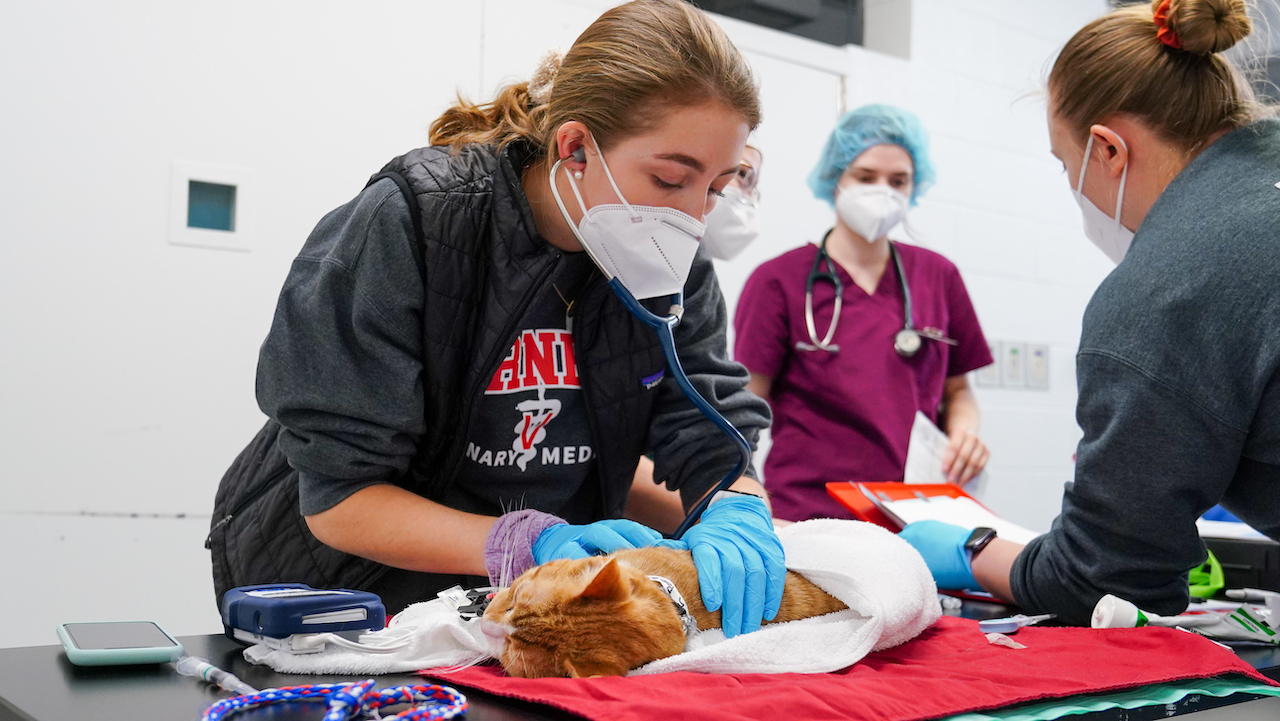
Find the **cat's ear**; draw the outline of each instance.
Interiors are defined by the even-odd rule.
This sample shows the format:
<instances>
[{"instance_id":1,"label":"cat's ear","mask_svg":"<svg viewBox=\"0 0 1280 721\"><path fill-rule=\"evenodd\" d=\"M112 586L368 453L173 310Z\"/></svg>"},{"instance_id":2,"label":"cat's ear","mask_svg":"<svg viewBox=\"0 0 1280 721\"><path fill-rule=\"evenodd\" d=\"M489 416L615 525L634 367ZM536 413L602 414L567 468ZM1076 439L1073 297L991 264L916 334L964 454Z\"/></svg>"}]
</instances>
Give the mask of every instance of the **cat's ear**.
<instances>
[{"instance_id":1,"label":"cat's ear","mask_svg":"<svg viewBox=\"0 0 1280 721\"><path fill-rule=\"evenodd\" d=\"M581 594L579 598L599 600L624 600L629 594L629 589L622 576L616 560L611 558L599 571Z\"/></svg>"},{"instance_id":2,"label":"cat's ear","mask_svg":"<svg viewBox=\"0 0 1280 721\"><path fill-rule=\"evenodd\" d=\"M593 678L605 676L624 676L628 670L620 660L609 662L598 659L579 659L576 664L565 658L562 662L565 671L570 678Z\"/></svg>"}]
</instances>

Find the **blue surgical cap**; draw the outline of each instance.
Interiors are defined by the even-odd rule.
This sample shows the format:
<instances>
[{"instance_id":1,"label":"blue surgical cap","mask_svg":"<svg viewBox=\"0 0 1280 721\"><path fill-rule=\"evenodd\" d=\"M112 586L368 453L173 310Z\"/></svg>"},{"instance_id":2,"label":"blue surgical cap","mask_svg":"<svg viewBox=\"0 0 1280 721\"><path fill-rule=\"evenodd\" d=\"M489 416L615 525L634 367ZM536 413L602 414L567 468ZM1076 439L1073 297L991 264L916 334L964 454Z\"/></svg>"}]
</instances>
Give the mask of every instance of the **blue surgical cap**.
<instances>
[{"instance_id":1,"label":"blue surgical cap","mask_svg":"<svg viewBox=\"0 0 1280 721\"><path fill-rule=\"evenodd\" d=\"M905 149L912 158L914 166L914 185L910 200L913 207L922 193L935 182L935 171L929 157L928 138L918 118L910 112L889 105L867 105L847 113L840 119L825 145L818 163L809 176L808 183L816 197L833 205L838 181L845 169L859 156L870 147L881 144L895 144Z\"/></svg>"}]
</instances>

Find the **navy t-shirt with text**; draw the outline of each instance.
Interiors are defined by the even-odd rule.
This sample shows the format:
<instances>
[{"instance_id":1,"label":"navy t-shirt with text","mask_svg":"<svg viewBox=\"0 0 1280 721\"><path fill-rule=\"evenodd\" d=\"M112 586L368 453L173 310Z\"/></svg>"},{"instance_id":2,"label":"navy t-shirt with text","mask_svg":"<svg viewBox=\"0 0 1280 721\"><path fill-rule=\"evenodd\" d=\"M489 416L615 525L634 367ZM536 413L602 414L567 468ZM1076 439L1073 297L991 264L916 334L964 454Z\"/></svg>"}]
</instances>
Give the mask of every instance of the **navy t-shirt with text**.
<instances>
[{"instance_id":1,"label":"navy t-shirt with text","mask_svg":"<svg viewBox=\"0 0 1280 721\"><path fill-rule=\"evenodd\" d=\"M574 523L595 520L599 496L594 449L574 356L574 345L566 314L566 301L572 301L594 269L586 253L566 254L552 284L534 298L523 320L523 328L480 397L476 399L467 433L466 455L461 472L468 482L463 485L471 492L505 511L534 508L559 515Z\"/></svg>"}]
</instances>

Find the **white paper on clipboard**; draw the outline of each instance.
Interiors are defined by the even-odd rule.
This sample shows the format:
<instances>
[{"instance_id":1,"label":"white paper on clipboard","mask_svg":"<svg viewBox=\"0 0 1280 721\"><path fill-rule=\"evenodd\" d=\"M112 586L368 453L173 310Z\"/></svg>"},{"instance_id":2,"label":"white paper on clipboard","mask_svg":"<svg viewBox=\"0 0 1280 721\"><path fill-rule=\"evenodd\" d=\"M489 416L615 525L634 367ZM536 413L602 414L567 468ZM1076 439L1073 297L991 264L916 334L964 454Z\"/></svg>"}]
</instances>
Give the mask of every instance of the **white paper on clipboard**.
<instances>
[{"instance_id":1,"label":"white paper on clipboard","mask_svg":"<svg viewBox=\"0 0 1280 721\"><path fill-rule=\"evenodd\" d=\"M1043 533L1028 529L998 516L971 498L942 496L926 496L921 493L919 498L891 499L883 495L877 497L863 485L862 491L885 513L904 525L921 520L935 520L967 528L987 527L995 529L999 537L1024 545Z\"/></svg>"},{"instance_id":2,"label":"white paper on clipboard","mask_svg":"<svg viewBox=\"0 0 1280 721\"><path fill-rule=\"evenodd\" d=\"M946 435L921 412L917 411L910 434L904 472L904 481L908 484L947 484L946 474L941 469L949 441ZM963 486L965 493L981 501L985 488L987 475L985 469Z\"/></svg>"}]
</instances>

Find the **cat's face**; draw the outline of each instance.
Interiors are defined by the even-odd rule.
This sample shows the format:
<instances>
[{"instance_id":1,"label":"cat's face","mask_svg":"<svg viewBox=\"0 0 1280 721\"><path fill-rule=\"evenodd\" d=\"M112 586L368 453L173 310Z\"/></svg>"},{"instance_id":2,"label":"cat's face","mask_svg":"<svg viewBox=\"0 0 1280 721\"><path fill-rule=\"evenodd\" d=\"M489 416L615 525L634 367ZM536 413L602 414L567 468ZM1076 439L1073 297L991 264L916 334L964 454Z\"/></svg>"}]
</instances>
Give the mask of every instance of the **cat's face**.
<instances>
[{"instance_id":1,"label":"cat's face","mask_svg":"<svg viewBox=\"0 0 1280 721\"><path fill-rule=\"evenodd\" d=\"M595 557L586 559L553 561L526 571L512 585L496 594L484 615L485 634L506 637L500 662L509 675L529 678L621 675L643 664L681 652L686 644L678 613L670 599L640 571L611 558Z\"/></svg>"}]
</instances>

